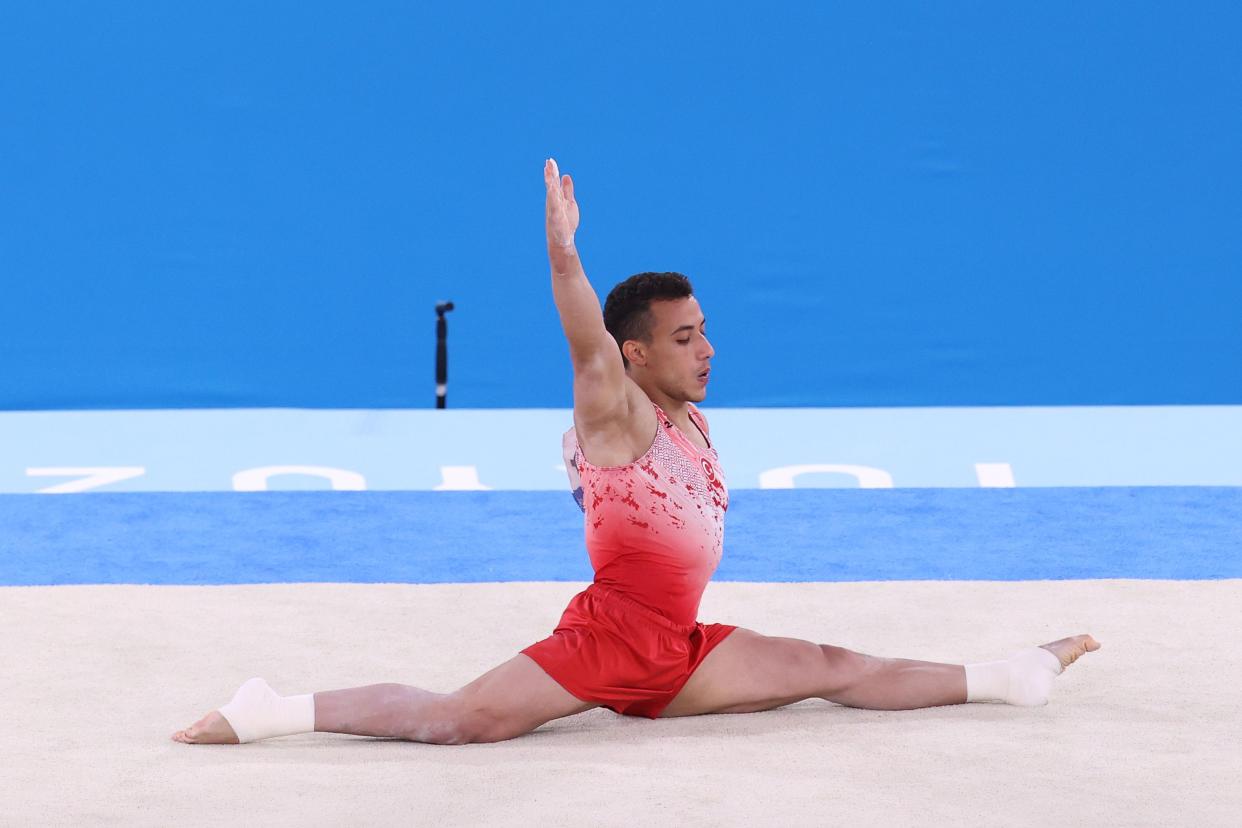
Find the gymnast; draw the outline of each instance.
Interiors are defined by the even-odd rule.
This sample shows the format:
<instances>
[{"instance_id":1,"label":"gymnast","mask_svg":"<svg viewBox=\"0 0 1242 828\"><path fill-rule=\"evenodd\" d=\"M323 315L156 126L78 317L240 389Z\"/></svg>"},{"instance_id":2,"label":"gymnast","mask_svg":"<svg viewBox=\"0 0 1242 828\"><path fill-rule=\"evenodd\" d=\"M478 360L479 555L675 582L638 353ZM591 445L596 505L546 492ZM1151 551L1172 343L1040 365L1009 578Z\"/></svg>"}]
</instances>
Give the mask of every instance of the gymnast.
<instances>
[{"instance_id":1,"label":"gymnast","mask_svg":"<svg viewBox=\"0 0 1242 828\"><path fill-rule=\"evenodd\" d=\"M1081 656L1101 646L1086 634L1020 650L1002 660L962 665L878 657L827 644L763 635L745 628L697 621L700 598L720 559L728 491L706 419L695 404L705 399L714 351L706 336L705 318L685 275L644 272L619 283L609 294L602 309L581 265L574 239L580 215L572 180L550 158L545 164L547 241L554 298L569 346L574 372L574 427L565 437L565 454L584 517L586 545L595 574L594 582L571 600L554 632L456 691L445 694L393 683L283 697L258 677L245 682L229 702L171 737L186 744L234 744L313 731L393 738L436 744L492 742L515 738L551 720L603 706L619 714L652 718L765 711L815 697L851 707L892 710L978 702L1046 705L1054 678Z\"/></svg>"}]
</instances>

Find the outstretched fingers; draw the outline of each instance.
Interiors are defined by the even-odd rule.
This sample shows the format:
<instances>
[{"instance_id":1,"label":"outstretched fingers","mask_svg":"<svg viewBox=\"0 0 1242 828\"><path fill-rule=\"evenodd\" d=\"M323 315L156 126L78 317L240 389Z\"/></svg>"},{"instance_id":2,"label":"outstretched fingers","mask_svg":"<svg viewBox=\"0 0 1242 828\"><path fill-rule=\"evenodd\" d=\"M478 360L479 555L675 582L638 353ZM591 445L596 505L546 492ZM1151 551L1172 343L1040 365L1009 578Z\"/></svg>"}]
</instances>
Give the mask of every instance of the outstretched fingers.
<instances>
[{"instance_id":1,"label":"outstretched fingers","mask_svg":"<svg viewBox=\"0 0 1242 828\"><path fill-rule=\"evenodd\" d=\"M572 178L567 174L561 176L556 160L549 157L545 164L545 182L550 194L560 195L566 203L574 203L574 192Z\"/></svg>"},{"instance_id":2,"label":"outstretched fingers","mask_svg":"<svg viewBox=\"0 0 1242 828\"><path fill-rule=\"evenodd\" d=\"M545 163L545 183L550 193L554 191L560 192L559 183L560 185L560 175L557 163L554 158L548 158Z\"/></svg>"},{"instance_id":3,"label":"outstretched fingers","mask_svg":"<svg viewBox=\"0 0 1242 828\"><path fill-rule=\"evenodd\" d=\"M567 175L562 176L554 158L548 158L545 163L545 182L547 186L547 234L549 243L559 248L572 248L574 234L578 226L579 212L574 196L572 179Z\"/></svg>"}]
</instances>

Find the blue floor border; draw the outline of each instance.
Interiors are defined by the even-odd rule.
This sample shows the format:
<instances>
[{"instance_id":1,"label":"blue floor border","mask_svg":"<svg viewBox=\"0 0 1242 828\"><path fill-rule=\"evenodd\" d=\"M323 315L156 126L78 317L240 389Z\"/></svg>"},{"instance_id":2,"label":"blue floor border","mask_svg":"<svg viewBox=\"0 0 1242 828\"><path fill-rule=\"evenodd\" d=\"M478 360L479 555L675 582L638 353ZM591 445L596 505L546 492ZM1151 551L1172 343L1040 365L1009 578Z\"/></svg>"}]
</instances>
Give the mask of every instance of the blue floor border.
<instances>
[{"instance_id":1,"label":"blue floor border","mask_svg":"<svg viewBox=\"0 0 1242 828\"><path fill-rule=\"evenodd\" d=\"M310 492L246 493L102 493L73 496L0 495L0 584L225 584L291 582L402 582L587 581L592 576L583 544L582 519L567 492ZM1242 487L1113 487L1105 488L798 490L735 490L726 523L725 553L715 579L769 582L889 580L1023 580L1103 578L1210 579L1242 577Z\"/></svg>"}]
</instances>

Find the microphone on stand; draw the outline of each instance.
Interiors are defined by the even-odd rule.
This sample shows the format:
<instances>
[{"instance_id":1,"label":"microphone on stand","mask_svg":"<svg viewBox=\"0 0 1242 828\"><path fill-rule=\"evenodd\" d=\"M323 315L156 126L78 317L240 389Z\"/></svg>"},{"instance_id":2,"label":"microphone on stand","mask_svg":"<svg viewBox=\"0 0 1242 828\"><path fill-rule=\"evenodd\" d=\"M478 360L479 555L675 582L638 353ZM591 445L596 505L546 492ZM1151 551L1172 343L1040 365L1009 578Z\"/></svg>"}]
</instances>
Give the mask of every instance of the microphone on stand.
<instances>
[{"instance_id":1,"label":"microphone on stand","mask_svg":"<svg viewBox=\"0 0 1242 828\"><path fill-rule=\"evenodd\" d=\"M436 330L436 409L442 409L446 408L447 384L447 325L445 314L454 309L454 304L450 301L441 301L434 306L437 315Z\"/></svg>"}]
</instances>

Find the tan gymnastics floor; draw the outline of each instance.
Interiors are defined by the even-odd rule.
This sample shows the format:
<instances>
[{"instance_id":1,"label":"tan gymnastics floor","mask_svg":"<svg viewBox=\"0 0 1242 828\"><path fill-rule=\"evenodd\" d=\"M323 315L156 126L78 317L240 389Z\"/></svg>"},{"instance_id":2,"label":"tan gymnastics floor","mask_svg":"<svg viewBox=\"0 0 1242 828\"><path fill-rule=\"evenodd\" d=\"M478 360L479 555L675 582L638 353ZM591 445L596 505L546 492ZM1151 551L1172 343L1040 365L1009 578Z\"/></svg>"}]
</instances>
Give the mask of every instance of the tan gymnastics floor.
<instances>
[{"instance_id":1,"label":"tan gymnastics floor","mask_svg":"<svg viewBox=\"0 0 1242 828\"><path fill-rule=\"evenodd\" d=\"M1242 820L1242 733L1238 709L1242 676L1242 580L1218 581L901 582L812 584L712 584L700 617L887 655L959 662L1000 658L1016 647L1090 630L1104 645L1058 678L1051 705L1035 709L979 704L900 712L855 710L813 700L773 712L654 721L623 718L601 709L555 722L511 742L449 748L316 733L238 747L190 747L171 742L168 734L225 701L243 679L262 674L285 695L390 680L450 690L549 632L577 584L5 587L0 592L4 644L0 678L0 825L986 825L1238 825Z\"/></svg>"}]
</instances>

